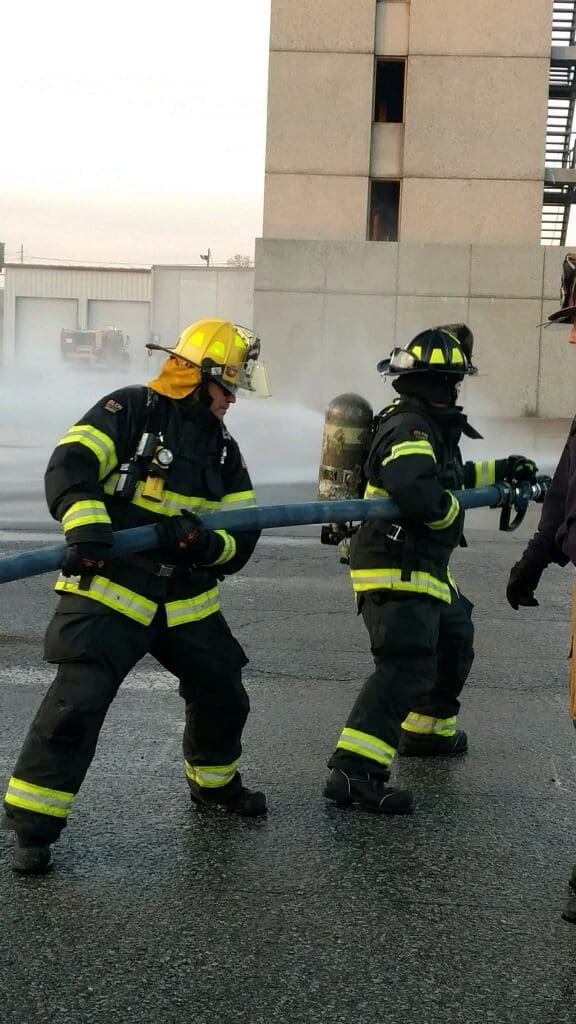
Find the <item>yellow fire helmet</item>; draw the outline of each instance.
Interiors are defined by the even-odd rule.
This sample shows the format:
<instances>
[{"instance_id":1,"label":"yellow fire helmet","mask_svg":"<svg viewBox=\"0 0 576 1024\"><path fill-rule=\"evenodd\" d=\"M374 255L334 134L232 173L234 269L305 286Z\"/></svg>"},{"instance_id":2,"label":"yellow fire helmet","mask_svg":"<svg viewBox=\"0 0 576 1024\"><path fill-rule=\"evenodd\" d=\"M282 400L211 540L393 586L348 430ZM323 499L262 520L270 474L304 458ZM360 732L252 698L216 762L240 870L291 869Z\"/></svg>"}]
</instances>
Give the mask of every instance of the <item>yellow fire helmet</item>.
<instances>
[{"instance_id":1,"label":"yellow fire helmet","mask_svg":"<svg viewBox=\"0 0 576 1024\"><path fill-rule=\"evenodd\" d=\"M199 368L205 377L218 383L234 395L240 387L262 397L271 395L266 365L258 360L260 352L260 339L249 329L222 319L202 319L186 327L181 334L175 347L171 349L149 342L146 347L150 350L161 350Z\"/></svg>"}]
</instances>

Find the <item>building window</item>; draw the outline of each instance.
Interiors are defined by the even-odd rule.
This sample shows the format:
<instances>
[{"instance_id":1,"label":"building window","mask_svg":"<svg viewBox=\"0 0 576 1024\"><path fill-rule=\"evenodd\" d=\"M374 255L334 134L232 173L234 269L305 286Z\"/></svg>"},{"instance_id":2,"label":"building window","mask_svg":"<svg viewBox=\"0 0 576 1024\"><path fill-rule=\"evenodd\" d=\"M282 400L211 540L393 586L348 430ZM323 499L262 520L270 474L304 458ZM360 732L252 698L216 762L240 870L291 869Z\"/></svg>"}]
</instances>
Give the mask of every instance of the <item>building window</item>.
<instances>
[{"instance_id":1,"label":"building window","mask_svg":"<svg viewBox=\"0 0 576 1024\"><path fill-rule=\"evenodd\" d=\"M400 190L400 182L396 180L373 180L370 186L369 240L380 241L398 241Z\"/></svg>"},{"instance_id":2,"label":"building window","mask_svg":"<svg viewBox=\"0 0 576 1024\"><path fill-rule=\"evenodd\" d=\"M404 119L405 60L397 59L377 59L375 73L374 106L374 122L402 123Z\"/></svg>"}]
</instances>

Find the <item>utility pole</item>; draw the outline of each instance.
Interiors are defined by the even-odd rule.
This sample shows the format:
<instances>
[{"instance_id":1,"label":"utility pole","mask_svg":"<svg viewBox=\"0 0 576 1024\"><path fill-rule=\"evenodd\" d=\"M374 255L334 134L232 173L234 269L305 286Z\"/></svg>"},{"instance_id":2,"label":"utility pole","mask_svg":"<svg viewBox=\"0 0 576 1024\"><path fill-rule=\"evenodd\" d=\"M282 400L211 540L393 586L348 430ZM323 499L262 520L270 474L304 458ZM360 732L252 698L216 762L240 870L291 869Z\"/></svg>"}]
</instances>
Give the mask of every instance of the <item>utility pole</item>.
<instances>
[{"instance_id":1,"label":"utility pole","mask_svg":"<svg viewBox=\"0 0 576 1024\"><path fill-rule=\"evenodd\" d=\"M21 244L20 249L20 263L23 263L23 244Z\"/></svg>"},{"instance_id":2,"label":"utility pole","mask_svg":"<svg viewBox=\"0 0 576 1024\"><path fill-rule=\"evenodd\" d=\"M200 258L204 261L206 262L206 265L208 269L210 266L211 251L209 247L206 254L200 254Z\"/></svg>"}]
</instances>

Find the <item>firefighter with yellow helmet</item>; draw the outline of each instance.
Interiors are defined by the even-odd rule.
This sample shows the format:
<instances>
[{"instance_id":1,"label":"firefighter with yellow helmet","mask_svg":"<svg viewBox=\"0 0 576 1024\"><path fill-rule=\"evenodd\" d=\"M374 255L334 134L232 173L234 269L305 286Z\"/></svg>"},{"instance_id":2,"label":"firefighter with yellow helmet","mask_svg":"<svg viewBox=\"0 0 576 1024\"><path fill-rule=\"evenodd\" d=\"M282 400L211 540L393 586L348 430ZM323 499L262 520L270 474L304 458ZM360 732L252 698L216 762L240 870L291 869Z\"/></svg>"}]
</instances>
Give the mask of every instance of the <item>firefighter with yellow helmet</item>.
<instances>
[{"instance_id":1,"label":"firefighter with yellow helmet","mask_svg":"<svg viewBox=\"0 0 576 1024\"><path fill-rule=\"evenodd\" d=\"M397 348L377 366L382 376L391 378L399 397L376 417L377 424L365 468L365 498L391 498L401 511L398 521L368 520L353 535L350 548L350 571L358 609L368 630L375 667L358 696L328 764L331 770L323 794L338 805L356 804L370 811L386 814L408 814L413 808L412 794L388 784L395 754L420 757L443 757L463 754L468 748L466 733L457 727L460 693L473 663L472 605L458 589L448 565L453 551L463 540L463 510L452 492L465 487L483 486L502 480L534 479L536 467L532 461L516 454L504 459L463 463L458 443L462 434L472 439L480 437L456 402L461 381L477 372L472 360L473 335L465 324L456 324L422 331L404 348Z\"/></svg>"},{"instance_id":2,"label":"firefighter with yellow helmet","mask_svg":"<svg viewBox=\"0 0 576 1024\"><path fill-rule=\"evenodd\" d=\"M239 771L242 732L250 707L240 672L248 659L221 614L217 581L242 569L254 551L259 533L206 529L200 517L209 512L256 505L251 479L237 444L222 422L240 387L259 394L268 393L265 366L259 362L260 341L250 330L221 319L203 319L186 328L149 385L125 387L104 396L60 439L47 465L45 484L48 507L65 531L67 553L55 588L61 599L45 636L45 659L60 666L27 734L3 800L9 825L17 835L12 868L20 873L42 873L51 867L51 846L60 835L91 762L106 713L127 673L148 653L179 680L179 691L185 702L184 770L193 802L247 816L266 814L265 794L244 787ZM110 557L113 531L155 523L158 548L138 554Z\"/></svg>"}]
</instances>

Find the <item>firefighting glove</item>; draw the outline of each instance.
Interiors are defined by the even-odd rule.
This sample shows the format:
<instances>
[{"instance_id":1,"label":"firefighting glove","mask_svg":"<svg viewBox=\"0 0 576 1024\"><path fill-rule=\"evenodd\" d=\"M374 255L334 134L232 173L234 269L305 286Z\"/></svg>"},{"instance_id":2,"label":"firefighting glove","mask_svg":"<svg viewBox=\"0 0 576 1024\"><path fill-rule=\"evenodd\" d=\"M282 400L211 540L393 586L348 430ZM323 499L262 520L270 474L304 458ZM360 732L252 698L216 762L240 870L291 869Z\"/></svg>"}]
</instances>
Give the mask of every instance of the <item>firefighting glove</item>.
<instances>
[{"instance_id":1,"label":"firefighting glove","mask_svg":"<svg viewBox=\"0 0 576 1024\"><path fill-rule=\"evenodd\" d=\"M176 547L179 551L187 556L186 560L192 562L201 558L206 552L209 546L212 531L207 530L198 516L188 511L179 516L169 517L159 523L155 527L160 546L168 549Z\"/></svg>"},{"instance_id":2,"label":"firefighting glove","mask_svg":"<svg viewBox=\"0 0 576 1024\"><path fill-rule=\"evenodd\" d=\"M515 482L534 482L538 469L534 461L522 455L510 455L505 459L496 460L496 480L510 483Z\"/></svg>"},{"instance_id":3,"label":"firefighting glove","mask_svg":"<svg viewBox=\"0 0 576 1024\"><path fill-rule=\"evenodd\" d=\"M511 569L506 590L506 596L509 604L514 610L518 610L519 606L528 607L538 606L539 603L534 594L544 570L544 566L537 564L525 553L522 557Z\"/></svg>"},{"instance_id":4,"label":"firefighting glove","mask_svg":"<svg viewBox=\"0 0 576 1024\"><path fill-rule=\"evenodd\" d=\"M61 567L64 576L87 576L96 574L103 566L105 562L110 556L112 540L108 543L89 541L73 543L68 545L67 552Z\"/></svg>"}]
</instances>

